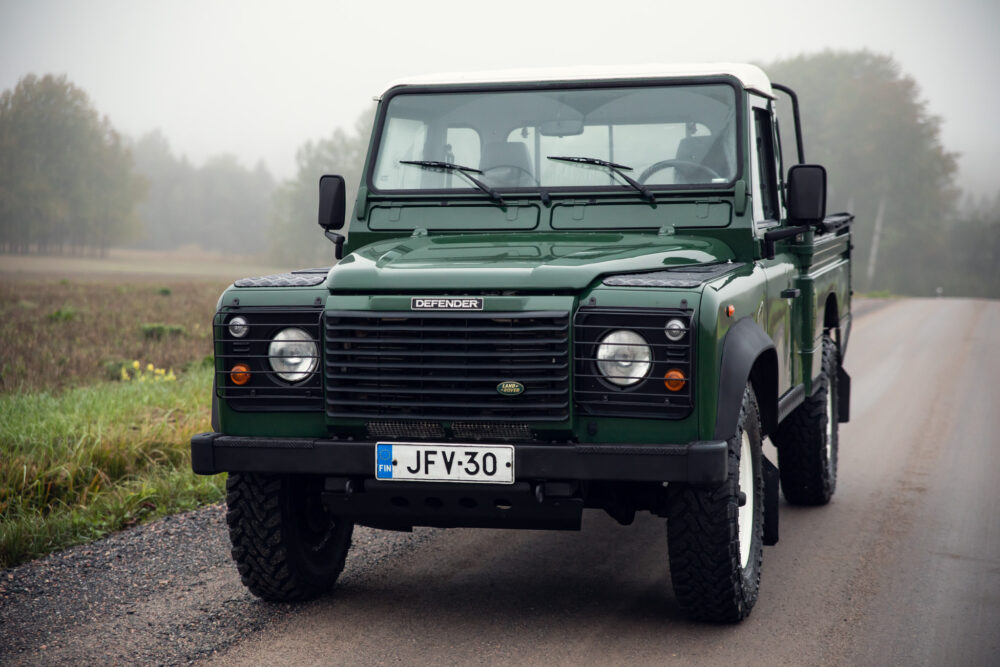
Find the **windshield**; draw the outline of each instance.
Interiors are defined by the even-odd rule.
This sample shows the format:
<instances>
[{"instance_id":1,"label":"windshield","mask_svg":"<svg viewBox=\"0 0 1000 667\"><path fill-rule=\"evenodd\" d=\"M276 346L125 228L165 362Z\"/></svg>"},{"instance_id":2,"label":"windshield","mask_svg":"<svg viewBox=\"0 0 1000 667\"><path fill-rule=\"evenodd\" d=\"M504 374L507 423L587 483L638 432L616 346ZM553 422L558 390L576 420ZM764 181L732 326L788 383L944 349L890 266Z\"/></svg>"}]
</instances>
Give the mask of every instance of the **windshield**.
<instances>
[{"instance_id":1,"label":"windshield","mask_svg":"<svg viewBox=\"0 0 1000 667\"><path fill-rule=\"evenodd\" d=\"M650 186L721 184L733 181L736 174L736 90L725 84L528 90L393 95L388 102L372 178L376 190L467 190L475 187L458 170L472 171L482 183L494 189L613 188L635 191L635 182ZM429 168L413 162L449 163L449 168ZM614 163L615 170L600 162Z\"/></svg>"}]
</instances>

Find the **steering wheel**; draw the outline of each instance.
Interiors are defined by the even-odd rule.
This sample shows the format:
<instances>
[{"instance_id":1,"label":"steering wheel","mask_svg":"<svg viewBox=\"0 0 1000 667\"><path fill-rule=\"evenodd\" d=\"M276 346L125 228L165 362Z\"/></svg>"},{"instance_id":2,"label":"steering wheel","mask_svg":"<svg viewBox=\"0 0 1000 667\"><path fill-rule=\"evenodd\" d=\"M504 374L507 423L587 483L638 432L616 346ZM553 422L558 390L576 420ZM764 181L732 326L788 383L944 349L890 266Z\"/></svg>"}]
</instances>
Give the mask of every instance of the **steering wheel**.
<instances>
[{"instance_id":1,"label":"steering wheel","mask_svg":"<svg viewBox=\"0 0 1000 667\"><path fill-rule=\"evenodd\" d=\"M484 175L491 171L499 169L513 169L523 173L533 182L535 186L540 186L540 181L527 169L518 165L508 164L498 164L483 170ZM517 186L499 186L502 187L519 187Z\"/></svg>"},{"instance_id":2,"label":"steering wheel","mask_svg":"<svg viewBox=\"0 0 1000 667\"><path fill-rule=\"evenodd\" d=\"M664 169L675 167L689 167L703 172L713 178L725 178L713 169L700 163L679 159L667 159L655 163L651 165L642 172L636 180L640 183L645 183L647 179L655 173Z\"/></svg>"}]
</instances>

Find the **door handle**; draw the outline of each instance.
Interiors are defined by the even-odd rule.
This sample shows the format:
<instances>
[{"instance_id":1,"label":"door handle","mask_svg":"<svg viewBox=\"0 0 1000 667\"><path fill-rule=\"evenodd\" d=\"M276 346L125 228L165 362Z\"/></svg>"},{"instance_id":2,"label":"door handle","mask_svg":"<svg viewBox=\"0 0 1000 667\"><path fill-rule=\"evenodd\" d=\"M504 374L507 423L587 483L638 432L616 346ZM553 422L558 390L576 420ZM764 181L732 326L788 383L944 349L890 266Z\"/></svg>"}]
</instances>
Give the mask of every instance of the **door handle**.
<instances>
[{"instance_id":1,"label":"door handle","mask_svg":"<svg viewBox=\"0 0 1000 667\"><path fill-rule=\"evenodd\" d=\"M789 288L782 290L780 294L781 298L796 298L800 296L801 292L800 288Z\"/></svg>"}]
</instances>

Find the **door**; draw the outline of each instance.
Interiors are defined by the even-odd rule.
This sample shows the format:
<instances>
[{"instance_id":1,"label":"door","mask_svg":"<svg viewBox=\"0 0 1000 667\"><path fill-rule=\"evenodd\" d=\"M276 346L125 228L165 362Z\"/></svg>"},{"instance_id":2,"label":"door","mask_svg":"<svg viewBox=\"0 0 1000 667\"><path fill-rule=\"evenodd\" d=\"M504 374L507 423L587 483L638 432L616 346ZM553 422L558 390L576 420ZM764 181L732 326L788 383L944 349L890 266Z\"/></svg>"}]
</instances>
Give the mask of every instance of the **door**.
<instances>
[{"instance_id":1,"label":"door","mask_svg":"<svg viewBox=\"0 0 1000 667\"><path fill-rule=\"evenodd\" d=\"M750 115L752 174L752 209L756 236L762 240L765 231L782 226L784 217L780 194L780 157L777 150L770 101L753 96L751 104ZM788 253L778 253L774 259L763 259L758 262L764 272L766 281L765 316L765 328L775 345L778 361L778 395L782 395L795 384L793 324L792 311L795 281L799 269L794 257Z\"/></svg>"}]
</instances>

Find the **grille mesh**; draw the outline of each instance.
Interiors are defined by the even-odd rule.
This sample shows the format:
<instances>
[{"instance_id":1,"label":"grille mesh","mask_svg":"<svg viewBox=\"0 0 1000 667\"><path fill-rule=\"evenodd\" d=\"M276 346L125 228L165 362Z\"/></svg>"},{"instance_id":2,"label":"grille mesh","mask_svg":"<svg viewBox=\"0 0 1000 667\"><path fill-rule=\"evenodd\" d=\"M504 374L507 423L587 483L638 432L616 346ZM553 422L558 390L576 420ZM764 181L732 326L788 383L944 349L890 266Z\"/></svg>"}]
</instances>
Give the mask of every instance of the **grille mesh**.
<instances>
[{"instance_id":1,"label":"grille mesh","mask_svg":"<svg viewBox=\"0 0 1000 667\"><path fill-rule=\"evenodd\" d=\"M415 422L384 421L380 422L368 422L367 427L368 436L373 439L387 438L400 439L432 439L439 440L444 439L445 433L441 424L433 422Z\"/></svg>"},{"instance_id":2,"label":"grille mesh","mask_svg":"<svg viewBox=\"0 0 1000 667\"><path fill-rule=\"evenodd\" d=\"M243 307L223 310L216 313L213 326L216 371L215 375L216 395L225 400L232 409L240 411L275 412L323 411L322 369L317 358L315 368L297 382L288 382L279 377L269 363L269 347L273 337L282 329L295 328L305 332L316 346L317 357L319 356L321 310L303 308L297 309L262 307ZM237 315L247 320L249 329L243 338L234 337L228 330L228 322ZM246 364L250 370L250 379L245 385L237 385L232 379L232 369L236 363Z\"/></svg>"},{"instance_id":3,"label":"grille mesh","mask_svg":"<svg viewBox=\"0 0 1000 667\"><path fill-rule=\"evenodd\" d=\"M530 427L526 424L493 423L455 422L451 427L455 438L466 440L486 440L490 439L505 440L532 440L532 433Z\"/></svg>"}]
</instances>

